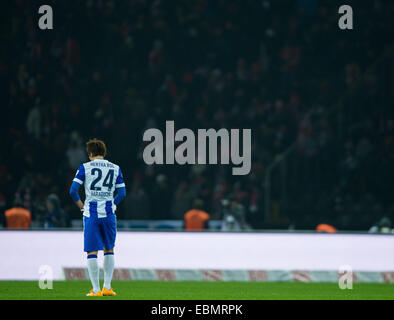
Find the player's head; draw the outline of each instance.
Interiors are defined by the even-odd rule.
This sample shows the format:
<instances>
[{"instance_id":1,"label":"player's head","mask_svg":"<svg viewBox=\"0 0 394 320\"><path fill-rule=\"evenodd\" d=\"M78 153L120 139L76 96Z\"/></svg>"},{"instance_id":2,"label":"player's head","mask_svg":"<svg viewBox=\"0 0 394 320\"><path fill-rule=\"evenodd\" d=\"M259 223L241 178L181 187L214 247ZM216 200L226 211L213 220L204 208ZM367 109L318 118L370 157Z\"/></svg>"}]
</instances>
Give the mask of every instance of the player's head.
<instances>
[{"instance_id":1,"label":"player's head","mask_svg":"<svg viewBox=\"0 0 394 320\"><path fill-rule=\"evenodd\" d=\"M95 139L90 139L86 144L86 150L88 154L90 160L91 160L97 157L103 157L103 159L106 155L106 147L105 143L101 140Z\"/></svg>"}]
</instances>

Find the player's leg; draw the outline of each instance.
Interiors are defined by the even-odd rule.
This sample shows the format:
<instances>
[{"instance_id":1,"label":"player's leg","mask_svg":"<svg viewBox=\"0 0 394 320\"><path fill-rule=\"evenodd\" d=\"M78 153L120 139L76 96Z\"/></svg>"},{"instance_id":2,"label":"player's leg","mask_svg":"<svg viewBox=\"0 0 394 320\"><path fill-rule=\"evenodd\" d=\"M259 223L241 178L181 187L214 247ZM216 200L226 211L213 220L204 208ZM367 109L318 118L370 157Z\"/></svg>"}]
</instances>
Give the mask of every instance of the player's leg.
<instances>
[{"instance_id":1,"label":"player's leg","mask_svg":"<svg viewBox=\"0 0 394 320\"><path fill-rule=\"evenodd\" d=\"M115 214L110 214L106 219L103 224L103 229L102 229L104 237L104 263L103 267L104 271L104 283L102 291L103 295L117 295L112 289L111 284L114 268L114 248L116 236L116 218Z\"/></svg>"},{"instance_id":2,"label":"player's leg","mask_svg":"<svg viewBox=\"0 0 394 320\"><path fill-rule=\"evenodd\" d=\"M99 227L97 221L94 217L84 217L84 251L87 252L87 266L90 280L93 288L88 295L91 296L102 295L100 288L99 277L99 269L98 262L97 258L98 250L102 249L102 244L101 240L99 236Z\"/></svg>"},{"instance_id":3,"label":"player's leg","mask_svg":"<svg viewBox=\"0 0 394 320\"><path fill-rule=\"evenodd\" d=\"M113 249L108 250L104 249L104 263L103 267L104 271L104 275L103 294L106 295L115 295L115 294L112 289L111 284L114 268L114 253Z\"/></svg>"},{"instance_id":4,"label":"player's leg","mask_svg":"<svg viewBox=\"0 0 394 320\"><path fill-rule=\"evenodd\" d=\"M87 265L88 269L89 277L91 281L93 289L91 291L88 295L92 296L95 295L101 295L101 293L99 281L99 269L97 257L98 252L96 251L90 251L92 252L87 252Z\"/></svg>"}]
</instances>

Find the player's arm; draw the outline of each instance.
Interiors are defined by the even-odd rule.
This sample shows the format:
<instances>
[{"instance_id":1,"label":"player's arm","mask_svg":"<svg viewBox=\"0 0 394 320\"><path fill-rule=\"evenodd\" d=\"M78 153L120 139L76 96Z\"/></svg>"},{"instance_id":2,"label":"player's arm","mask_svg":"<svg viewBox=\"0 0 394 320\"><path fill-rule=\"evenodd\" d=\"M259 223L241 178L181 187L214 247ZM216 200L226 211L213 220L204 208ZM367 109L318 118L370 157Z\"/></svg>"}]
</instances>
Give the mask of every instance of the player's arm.
<instances>
[{"instance_id":1,"label":"player's arm","mask_svg":"<svg viewBox=\"0 0 394 320\"><path fill-rule=\"evenodd\" d=\"M118 176L115 183L115 188L117 192L117 193L114 199L114 204L117 206L126 196L126 190L124 181L122 173L120 167L119 170Z\"/></svg>"},{"instance_id":2,"label":"player's arm","mask_svg":"<svg viewBox=\"0 0 394 320\"><path fill-rule=\"evenodd\" d=\"M84 205L80 198L79 193L78 194L79 190L80 187L83 183L85 179L85 170L83 165L82 164L79 168L70 188L70 189L69 193L72 199L76 204L81 211L83 210Z\"/></svg>"}]
</instances>

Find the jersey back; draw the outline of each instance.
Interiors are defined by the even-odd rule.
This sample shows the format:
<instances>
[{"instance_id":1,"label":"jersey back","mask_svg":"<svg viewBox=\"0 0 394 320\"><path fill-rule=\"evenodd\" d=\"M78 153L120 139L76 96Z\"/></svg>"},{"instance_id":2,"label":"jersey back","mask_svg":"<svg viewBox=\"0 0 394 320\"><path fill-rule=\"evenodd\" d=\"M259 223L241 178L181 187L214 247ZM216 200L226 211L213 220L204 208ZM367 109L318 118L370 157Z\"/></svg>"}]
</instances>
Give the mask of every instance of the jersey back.
<instances>
[{"instance_id":1,"label":"jersey back","mask_svg":"<svg viewBox=\"0 0 394 320\"><path fill-rule=\"evenodd\" d=\"M115 213L116 209L116 205L114 203L114 193L117 188L120 188L125 186L121 170L120 170L119 166L104 159L95 159L95 160L82 164L79 168L73 181L74 181L80 184L85 184L85 194L84 211L83 215L88 217L92 214L96 214L100 218L106 217L109 214Z\"/></svg>"}]
</instances>

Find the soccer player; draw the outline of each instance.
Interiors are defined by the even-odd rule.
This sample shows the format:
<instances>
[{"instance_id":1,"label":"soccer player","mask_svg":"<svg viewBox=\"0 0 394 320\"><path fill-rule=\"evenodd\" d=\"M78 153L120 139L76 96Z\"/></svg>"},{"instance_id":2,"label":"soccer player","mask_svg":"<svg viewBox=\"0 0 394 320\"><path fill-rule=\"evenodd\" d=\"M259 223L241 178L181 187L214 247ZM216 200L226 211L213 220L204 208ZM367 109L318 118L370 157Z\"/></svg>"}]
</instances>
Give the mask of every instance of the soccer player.
<instances>
[{"instance_id":1,"label":"soccer player","mask_svg":"<svg viewBox=\"0 0 394 320\"><path fill-rule=\"evenodd\" d=\"M87 252L87 264L89 275L93 288L86 296L114 296L116 294L111 287L111 283L114 267L114 250L116 234L116 217L115 213L117 206L126 196L126 191L122 173L119 166L104 159L106 155L106 146L104 142L93 138L86 143L86 148L90 161L85 163L80 166L72 183L70 190L71 197L83 214L84 238L84 251ZM100 291L99 276L99 270L97 256L99 250L104 250L104 280L103 289ZM83 203L80 198L78 193L80 186L85 182L85 202ZM116 189L117 195L113 197Z\"/></svg>"}]
</instances>

